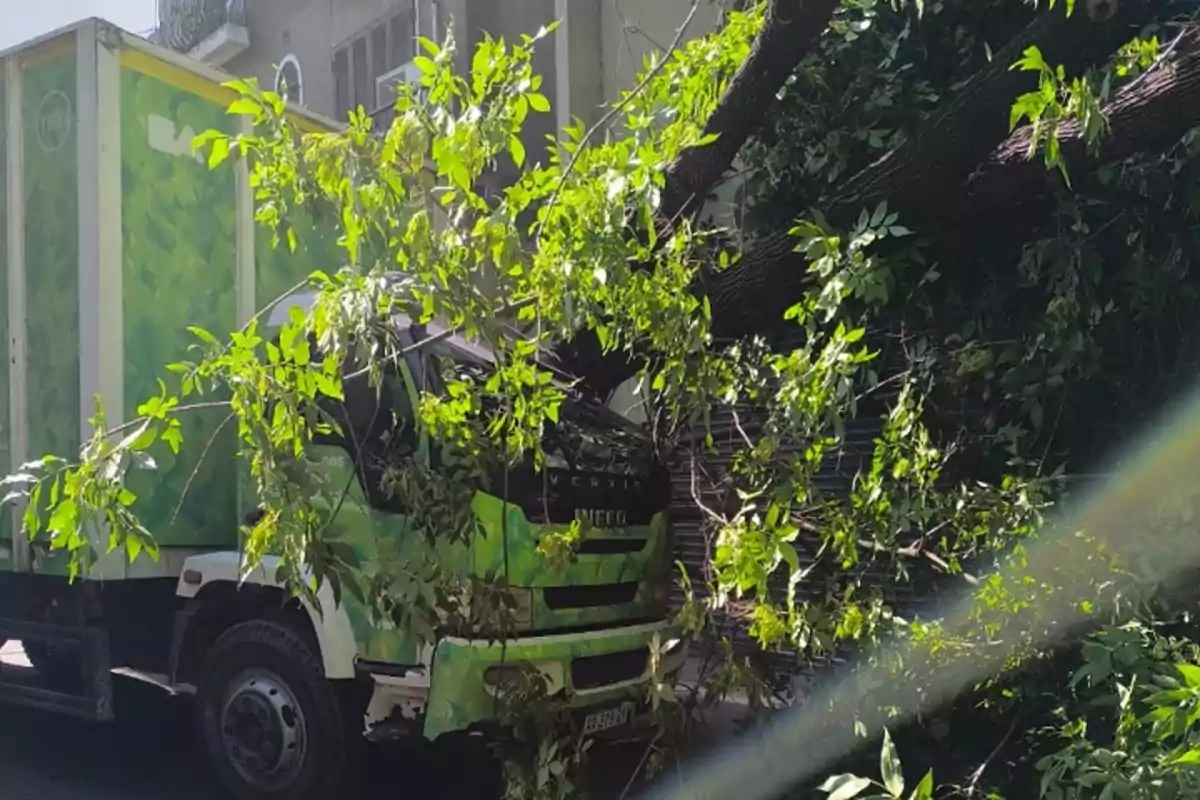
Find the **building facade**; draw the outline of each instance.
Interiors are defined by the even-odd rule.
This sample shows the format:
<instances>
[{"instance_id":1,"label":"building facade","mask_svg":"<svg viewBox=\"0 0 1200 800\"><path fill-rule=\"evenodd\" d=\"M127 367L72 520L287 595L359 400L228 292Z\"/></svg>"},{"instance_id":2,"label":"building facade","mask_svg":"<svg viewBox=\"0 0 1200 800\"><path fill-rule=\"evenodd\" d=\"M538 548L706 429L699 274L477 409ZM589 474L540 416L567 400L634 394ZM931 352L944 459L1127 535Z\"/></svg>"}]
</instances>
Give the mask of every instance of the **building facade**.
<instances>
[{"instance_id":1,"label":"building facade","mask_svg":"<svg viewBox=\"0 0 1200 800\"><path fill-rule=\"evenodd\" d=\"M371 112L391 104L390 84L411 77L416 35L441 40L452 28L464 66L483 32L511 40L558 19L560 27L538 50L534 68L545 79L543 92L554 102L555 112L551 118L536 120L527 132L527 149L532 155L545 147L546 137L575 117L592 124L608 105L631 87L646 55L666 49L690 9L692 0L367 0L159 0L159 42L239 76L257 78L262 85L286 91L287 97L323 115L343 120L350 109L360 106ZM723 5L716 0L703 0L686 34L690 36L705 34L718 23Z\"/></svg>"}]
</instances>

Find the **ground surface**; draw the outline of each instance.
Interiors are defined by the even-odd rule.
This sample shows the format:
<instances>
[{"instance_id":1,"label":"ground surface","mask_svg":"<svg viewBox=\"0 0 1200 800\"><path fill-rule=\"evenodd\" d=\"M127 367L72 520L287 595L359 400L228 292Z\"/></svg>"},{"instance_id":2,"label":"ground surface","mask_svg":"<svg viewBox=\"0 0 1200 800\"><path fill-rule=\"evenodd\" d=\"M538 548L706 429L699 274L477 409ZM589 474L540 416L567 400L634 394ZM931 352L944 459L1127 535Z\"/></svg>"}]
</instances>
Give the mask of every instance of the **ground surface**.
<instances>
[{"instance_id":1,"label":"ground surface","mask_svg":"<svg viewBox=\"0 0 1200 800\"><path fill-rule=\"evenodd\" d=\"M210 780L204 760L197 747L190 705L185 698L173 698L151 685L115 675L114 698L117 722L100 725L38 711L0 705L0 800L225 800ZM381 788L396 780L395 752L377 750L369 760L371 788ZM27 665L19 645L7 645L0 653L2 668L16 675ZM413 796L433 797L424 787ZM364 796L389 796L385 793L369 791Z\"/></svg>"},{"instance_id":2,"label":"ground surface","mask_svg":"<svg viewBox=\"0 0 1200 800\"><path fill-rule=\"evenodd\" d=\"M226 800L211 782L195 736L190 705L186 698L173 698L149 684L114 675L114 700L117 722L101 725L33 710L0 705L0 800ZM400 772L405 775L406 796L436 799L438 781L430 774L421 774L413 786L412 775L430 765L414 764L411 758L392 749L378 748L368 758L368 797L393 796ZM0 668L11 674L31 673L19 645L11 644L0 650ZM616 786L596 787L597 797L619 797L629 767L624 765L607 776Z\"/></svg>"},{"instance_id":3,"label":"ground surface","mask_svg":"<svg viewBox=\"0 0 1200 800\"><path fill-rule=\"evenodd\" d=\"M208 800L218 795L207 788L201 765L191 754L187 707L150 686L129 680L118 681L115 700L126 721L112 725L97 725L36 711L0 705L0 800L127 800L171 797L180 800ZM8 645L0 653L6 671L20 670L24 657L18 645Z\"/></svg>"}]
</instances>

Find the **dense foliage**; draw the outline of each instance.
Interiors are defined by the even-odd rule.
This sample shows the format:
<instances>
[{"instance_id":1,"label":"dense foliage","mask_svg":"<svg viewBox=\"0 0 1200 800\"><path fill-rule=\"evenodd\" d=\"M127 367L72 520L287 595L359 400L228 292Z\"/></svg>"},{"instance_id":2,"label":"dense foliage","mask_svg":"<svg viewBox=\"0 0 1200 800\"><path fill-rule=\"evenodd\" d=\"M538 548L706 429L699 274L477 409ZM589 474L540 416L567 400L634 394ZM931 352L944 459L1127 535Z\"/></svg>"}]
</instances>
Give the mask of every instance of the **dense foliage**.
<instances>
[{"instance_id":1,"label":"dense foliage","mask_svg":"<svg viewBox=\"0 0 1200 800\"><path fill-rule=\"evenodd\" d=\"M1038 14L1105 14L1099 2L1045 9L1007 0L897 4L844 0L819 42L778 95L778 112L744 151L746 229L732 232L688 217L663 225L658 213L667 170L687 151L713 143L705 125L749 55L771 4L730 12L719 32L673 48L595 128L573 127L544 154L528 153L518 134L528 116L550 110L530 58L544 32L516 43L484 39L464 76L454 72L454 43L421 42L421 86L403 89L387 131L356 113L344 134L301 133L288 120L280 97L243 81L231 112L254 120L254 135L199 137L214 169L232 156L249 158L261 222L294 249L300 214L336 225L346 266L305 279L320 299L269 340L256 320L228 338L197 329L198 359L168 367L172 381L139 409L143 417L111 432L98 411L95 435L79 457L48 456L9 480L29 494L27 525L86 566L95 555L94 525L132 559L155 552L124 474L153 467L153 447L182 447L179 415L198 408L227 407L265 513L244 531L247 568L278 552L282 579L311 598L320 581L365 598L380 617L427 637L446 625L505 633L503 589L447 570L438 550L457 546L472 524L464 487L499 480L520 461L542 464L542 432L573 388L543 368L553 351L589 331L606 351L634 353L660 453L679 462L678 443L723 409L754 407L761 424L741 437L730 469L707 479L724 493L719 506L694 493L715 542L710 571L679 577L695 589L679 619L718 654L694 702L682 702L660 674L650 689L663 726L645 763L661 766L706 705L743 690L756 707L794 701L720 633L734 619L785 674L853 643L876 680L847 715L831 705L825 726L847 736L884 736L878 784L846 772L817 784L837 800L863 795L928 798L938 791L1018 797L1194 797L1199 680L1185 599L1164 607L1155 538L1189 531L1191 487L1147 510L1046 526L1071 472L1089 469L1187 385L1198 355L1191 333L1192 137L1181 132L1176 147L1104 164L1106 101L1170 60L1171 18L1164 14L1106 63L1075 76L1029 47L1013 68L1030 74L1029 92L1010 98L1012 126L1029 125L1029 157L1045 162L1047 194L955 231L916 229L885 202L861 208L847 225L821 212L842 181L909 137ZM445 393L422 397L419 419L446 456L437 476L398 456L380 480L413 507L429 551L399 563L364 564L324 536L323 508L337 508L346 487L328 486L305 448L339 422L321 409L341 399L347 375L377 383L405 350L380 320L397 310L442 322L488 349L498 366L485 378L448 372ZM784 226L807 265L807 282L770 335L718 342L702 279L740 262L733 243ZM528 747L508 754L511 796L570 797L586 747L555 739L543 715L555 711L537 685L513 687L512 713ZM872 454L844 492L822 490L819 471L844 445L847 422L868 414L881 419ZM933 745L904 718L918 711L972 724L957 749ZM896 607L899 586L964 594L952 611ZM1063 158L1058 136L1073 124L1082 128L1096 161L1076 165ZM503 159L517 174L499 193L479 188ZM577 528L542 546L570 560ZM891 587L864 583L866 562L891 576ZM921 771L904 779L897 749ZM702 466L712 435L687 460ZM944 675L969 663L956 684Z\"/></svg>"},{"instance_id":2,"label":"dense foliage","mask_svg":"<svg viewBox=\"0 0 1200 800\"><path fill-rule=\"evenodd\" d=\"M892 250L889 295L873 317L873 345L906 355L891 363L919 364L928 381L924 418L938 441L958 445L954 475L1004 482L1000 475L1061 475L1084 497L1094 483L1074 476L1120 469L1135 458L1129 442L1192 390L1198 354L1188 320L1193 314L1194 132L1181 125L1169 146L1137 149L1119 160L1105 159L1108 127L1102 108L1120 88L1144 86L1146 71L1164 69L1188 47L1193 10L1165 5L1130 43L1084 74L1069 74L1031 48L1013 66L1039 76L1030 93L1014 98L1011 124L1032 123L1028 155L1060 174L1047 173L1037 192L983 206L987 213L956 219L962 230L918 230L920 260ZM1165 485L1140 513L1120 509L1121 531L1094 519L1092 547L1053 540L1063 555L1037 554L1042 561L1076 562L1049 581L1030 582L1010 562L982 584L972 613L992 640L1005 639L1006 660L1022 610L1065 590L1077 604L1054 602L1066 617L1023 628L1016 649L1036 663L978 687L948 710L953 729L971 732L948 753L935 737L911 731L916 748L967 795L1074 797L1194 797L1185 693L1193 662L1188 592L1164 607L1160 580L1188 558L1174 549L1191 519L1190 504ZM769 230L837 195L839 184L911 135L1044 8L1007 2L926 4L922 13L869 2L843 6L844 24L833 28L780 93L780 112L743 154L751 229ZM1056 146L1056 129L1066 120L1084 130L1090 158L1067 163ZM1071 623L1099 630L1076 648ZM965 196L962 186L936 185L923 190ZM958 658L978 659L967 638L958 643ZM924 621L916 626L919 639L931 635ZM1083 552L1101 560L1085 567ZM943 644L947 630L932 622Z\"/></svg>"}]
</instances>

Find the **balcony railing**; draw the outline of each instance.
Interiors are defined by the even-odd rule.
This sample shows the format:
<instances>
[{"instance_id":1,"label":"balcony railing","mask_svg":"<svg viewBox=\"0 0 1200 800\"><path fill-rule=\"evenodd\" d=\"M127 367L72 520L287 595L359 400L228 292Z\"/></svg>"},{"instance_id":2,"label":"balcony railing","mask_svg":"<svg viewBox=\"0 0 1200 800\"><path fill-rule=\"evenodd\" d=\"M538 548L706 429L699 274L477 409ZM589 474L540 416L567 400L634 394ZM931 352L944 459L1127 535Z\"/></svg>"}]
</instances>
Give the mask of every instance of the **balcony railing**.
<instances>
[{"instance_id":1,"label":"balcony railing","mask_svg":"<svg viewBox=\"0 0 1200 800\"><path fill-rule=\"evenodd\" d=\"M249 33L246 26L245 0L158 0L160 25L155 40L161 44L216 66L222 66L249 47Z\"/></svg>"}]
</instances>

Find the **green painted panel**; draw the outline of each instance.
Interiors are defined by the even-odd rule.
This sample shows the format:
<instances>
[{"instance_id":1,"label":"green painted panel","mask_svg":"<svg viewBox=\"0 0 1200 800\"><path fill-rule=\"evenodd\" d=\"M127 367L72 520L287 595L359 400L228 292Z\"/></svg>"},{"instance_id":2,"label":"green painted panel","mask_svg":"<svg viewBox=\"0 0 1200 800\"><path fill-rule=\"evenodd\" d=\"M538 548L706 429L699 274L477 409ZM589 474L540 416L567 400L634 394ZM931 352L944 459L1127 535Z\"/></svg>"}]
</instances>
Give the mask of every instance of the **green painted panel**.
<instances>
[{"instance_id":1,"label":"green painted panel","mask_svg":"<svg viewBox=\"0 0 1200 800\"><path fill-rule=\"evenodd\" d=\"M73 49L49 58L39 58L24 70L23 126L25 203L25 258L26 262L28 409L31 455L50 453L74 456L80 444L80 378L78 272L78 230L76 60Z\"/></svg>"},{"instance_id":2,"label":"green painted panel","mask_svg":"<svg viewBox=\"0 0 1200 800\"><path fill-rule=\"evenodd\" d=\"M213 171L189 150L192 135L214 128L232 132L232 122L222 106L132 68L121 69L121 106L124 376L125 414L132 417L140 403L156 392L157 380L165 375L164 365L186 358L195 339L186 326L198 325L222 337L236 326L235 268L236 258L235 173L230 165ZM130 486L140 498L139 511L163 546L237 546L237 477L231 465L237 454L233 426L220 427L225 414L218 411L184 416L185 447L178 457L158 451L159 471L139 474Z\"/></svg>"},{"instance_id":3,"label":"green painted panel","mask_svg":"<svg viewBox=\"0 0 1200 800\"><path fill-rule=\"evenodd\" d=\"M416 552L425 548L425 538L413 534L407 518L400 515L384 514L370 509L355 473L352 461L341 448L333 446L315 446L312 455L325 468L330 487L346 486L346 496L322 533L324 539L348 545L365 568L384 570L397 565L423 562L429 552ZM348 592L343 594L342 603L350 620L357 647L357 655L365 659L389 663L408 664L418 663L418 640L408 631L379 624L373 619L368 608Z\"/></svg>"},{"instance_id":4,"label":"green painted panel","mask_svg":"<svg viewBox=\"0 0 1200 800\"><path fill-rule=\"evenodd\" d=\"M337 246L336 225L316 225L310 214L303 210L294 210L288 217L296 236L296 249L292 252L283 236L277 246L273 246L271 232L264 226L256 224L254 230L255 274L255 309L260 310L276 301L318 269L332 275L344 261L344 251ZM243 461L241 465L241 479L240 506L245 512L257 505L255 486Z\"/></svg>"},{"instance_id":5,"label":"green painted panel","mask_svg":"<svg viewBox=\"0 0 1200 800\"><path fill-rule=\"evenodd\" d=\"M649 524L605 529L596 533L596 538L645 540L646 544L638 550L621 555L578 555L566 568L552 569L546 559L538 554L538 543L547 534L565 531L567 525L531 524L520 507L512 504L505 505L499 497L481 492L476 495L472 505L480 520L481 532L475 543L475 575L507 574L510 585L526 587L601 585L649 580L662 574L670 565L669 536L666 514L654 514Z\"/></svg>"},{"instance_id":6,"label":"green painted panel","mask_svg":"<svg viewBox=\"0 0 1200 800\"><path fill-rule=\"evenodd\" d=\"M395 580L392 589L398 592L408 591L408 575L436 562L443 570L465 576L469 566L469 552L465 544L441 540L431 544L425 537L413 531L410 520L406 515L371 510L355 473L352 460L341 447L320 445L312 448L311 458L322 465L331 497L339 500L336 511L325 504L324 510L332 516L321 534L325 540L344 544L353 550L364 570ZM377 622L366 606L347 591L342 597L342 604L351 623L359 658L395 664L417 664L420 653L419 639L411 630Z\"/></svg>"},{"instance_id":7,"label":"green painted panel","mask_svg":"<svg viewBox=\"0 0 1200 800\"><path fill-rule=\"evenodd\" d=\"M336 226L315 224L310 214L298 211L291 214L289 221L295 231L297 246L293 253L283 238L278 247L272 247L271 232L263 226L257 226L255 231L256 281L255 289L257 306L261 308L277 299L315 271L320 270L333 275L345 261L344 251L337 246Z\"/></svg>"},{"instance_id":8,"label":"green painted panel","mask_svg":"<svg viewBox=\"0 0 1200 800\"><path fill-rule=\"evenodd\" d=\"M23 179L24 183L27 375L26 394L30 457L51 453L74 457L80 445L80 409L79 218L78 199L76 57L72 40L59 40L29 54L23 70ZM65 572L67 558L63 553L38 558L34 569L51 575Z\"/></svg>"},{"instance_id":9,"label":"green painted panel","mask_svg":"<svg viewBox=\"0 0 1200 800\"><path fill-rule=\"evenodd\" d=\"M3 74L3 62L0 60L0 469L7 471L11 469L11 430L9 410L9 377L8 294L7 179L7 145L8 141L4 111L7 107L7 89ZM11 508L0 509L0 571L11 568L12 520Z\"/></svg>"}]
</instances>

